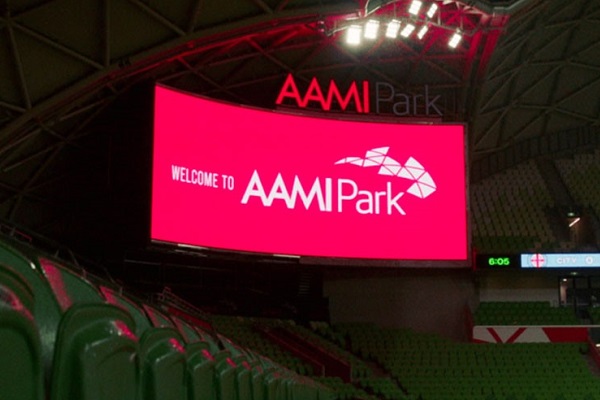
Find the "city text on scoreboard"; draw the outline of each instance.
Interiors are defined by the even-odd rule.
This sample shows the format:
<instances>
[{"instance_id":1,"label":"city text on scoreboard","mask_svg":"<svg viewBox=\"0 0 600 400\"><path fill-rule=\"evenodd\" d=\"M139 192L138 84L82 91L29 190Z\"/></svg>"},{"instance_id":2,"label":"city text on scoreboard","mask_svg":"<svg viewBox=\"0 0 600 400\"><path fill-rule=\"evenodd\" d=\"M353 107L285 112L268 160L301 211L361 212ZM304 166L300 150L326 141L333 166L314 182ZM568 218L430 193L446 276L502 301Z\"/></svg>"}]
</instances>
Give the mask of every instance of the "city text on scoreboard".
<instances>
[{"instance_id":1,"label":"city text on scoreboard","mask_svg":"<svg viewBox=\"0 0 600 400\"><path fill-rule=\"evenodd\" d=\"M600 268L600 253L525 253L521 255L521 268L532 269L559 268Z\"/></svg>"}]
</instances>

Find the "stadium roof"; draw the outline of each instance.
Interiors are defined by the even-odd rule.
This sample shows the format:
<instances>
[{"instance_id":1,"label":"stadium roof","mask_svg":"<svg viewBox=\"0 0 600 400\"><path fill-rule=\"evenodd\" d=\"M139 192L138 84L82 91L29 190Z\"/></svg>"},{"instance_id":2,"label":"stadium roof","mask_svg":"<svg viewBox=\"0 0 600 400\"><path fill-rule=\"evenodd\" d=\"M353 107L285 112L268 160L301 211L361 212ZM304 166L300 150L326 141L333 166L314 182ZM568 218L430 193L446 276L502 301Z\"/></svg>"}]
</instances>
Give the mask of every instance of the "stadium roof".
<instances>
[{"instance_id":1,"label":"stadium roof","mask_svg":"<svg viewBox=\"0 0 600 400\"><path fill-rule=\"evenodd\" d=\"M274 108L274 97L289 73L307 84L313 77L323 81L335 79L341 86L355 80L382 81L408 93L424 88L444 96L441 120L468 122L470 157L473 161L524 140L571 128L598 126L600 116L600 3L592 0L426 1L419 17L408 12L411 1L325 0L171 0L107 0L82 2L78 0L0 0L0 218L51 237L72 239L85 230L102 230L125 216L103 204L117 204L126 197L143 197L145 192L116 191L112 173L116 161L127 163L128 146L135 146L134 141L117 137L124 132L108 132L119 121L127 127L128 112L135 112L135 106L127 107L132 87L156 81L185 90L238 103ZM383 37L353 48L342 40L350 24L361 24L373 17L385 23L393 19L431 28L426 37L389 40ZM448 48L448 38L457 30L463 38L455 49ZM440 7L432 18L422 15L431 2Z\"/></svg>"}]
</instances>

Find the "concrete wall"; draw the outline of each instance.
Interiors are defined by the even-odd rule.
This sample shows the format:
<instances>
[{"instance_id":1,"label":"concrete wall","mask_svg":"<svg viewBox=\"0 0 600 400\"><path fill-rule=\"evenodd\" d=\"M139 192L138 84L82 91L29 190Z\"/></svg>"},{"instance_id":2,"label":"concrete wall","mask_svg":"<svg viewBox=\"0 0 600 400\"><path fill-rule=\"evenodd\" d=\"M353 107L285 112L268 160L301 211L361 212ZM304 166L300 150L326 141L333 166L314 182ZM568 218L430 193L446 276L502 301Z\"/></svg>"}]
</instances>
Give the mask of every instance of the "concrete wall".
<instances>
[{"instance_id":1,"label":"concrete wall","mask_svg":"<svg viewBox=\"0 0 600 400\"><path fill-rule=\"evenodd\" d=\"M412 269L382 270L369 272L362 268L352 271L336 271L325 274L323 285L323 293L329 300L329 309L331 322L372 322L381 326L396 327L408 327L420 332L436 333L457 340L466 340L468 336L464 311L465 306L469 306L471 310L475 310L480 301L546 301L555 306L559 303L558 275L536 271L509 270L499 271L443 270Z\"/></svg>"},{"instance_id":2,"label":"concrete wall","mask_svg":"<svg viewBox=\"0 0 600 400\"><path fill-rule=\"evenodd\" d=\"M492 271L482 272L478 277L479 297L480 301L546 301L555 306L558 305L559 296L558 287L558 278L555 274L536 271L505 270L507 271Z\"/></svg>"},{"instance_id":3,"label":"concrete wall","mask_svg":"<svg viewBox=\"0 0 600 400\"><path fill-rule=\"evenodd\" d=\"M360 276L350 273L338 273L333 276L326 276L324 280L324 293L329 299L330 318L332 323L364 321L373 322L381 326L396 327L408 327L420 332L437 333L456 340L466 340L468 336L464 312L464 308L477 302L475 286L471 271L458 270L427 271L419 270L382 271L370 276Z\"/></svg>"}]
</instances>

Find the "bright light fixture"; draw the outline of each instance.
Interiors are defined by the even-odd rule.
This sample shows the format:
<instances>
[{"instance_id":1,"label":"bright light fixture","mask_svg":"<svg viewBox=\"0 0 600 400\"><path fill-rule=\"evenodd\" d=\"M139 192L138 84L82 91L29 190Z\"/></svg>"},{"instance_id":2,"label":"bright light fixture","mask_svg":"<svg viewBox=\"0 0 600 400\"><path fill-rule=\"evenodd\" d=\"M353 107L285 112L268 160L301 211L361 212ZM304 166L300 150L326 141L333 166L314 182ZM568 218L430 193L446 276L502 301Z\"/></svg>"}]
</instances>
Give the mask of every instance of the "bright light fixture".
<instances>
[{"instance_id":1,"label":"bright light fixture","mask_svg":"<svg viewBox=\"0 0 600 400\"><path fill-rule=\"evenodd\" d=\"M388 23L386 31L386 37L394 39L397 37L399 29L400 29L400 22L397 20L392 20Z\"/></svg>"},{"instance_id":2,"label":"bright light fixture","mask_svg":"<svg viewBox=\"0 0 600 400\"><path fill-rule=\"evenodd\" d=\"M460 41L461 41L462 37L460 34L461 33L456 32L451 38L449 42L448 41L448 46L452 48L456 48Z\"/></svg>"},{"instance_id":3,"label":"bright light fixture","mask_svg":"<svg viewBox=\"0 0 600 400\"><path fill-rule=\"evenodd\" d=\"M363 28L359 25L350 25L347 30L346 35L346 43L352 45L359 45L361 41L362 29Z\"/></svg>"},{"instance_id":4,"label":"bright light fixture","mask_svg":"<svg viewBox=\"0 0 600 400\"><path fill-rule=\"evenodd\" d=\"M580 220L580 217L578 217L574 219L569 225L570 228L577 224Z\"/></svg>"},{"instance_id":5,"label":"bright light fixture","mask_svg":"<svg viewBox=\"0 0 600 400\"><path fill-rule=\"evenodd\" d=\"M415 26L411 24L407 24L403 29L400 34L401 36L406 38L407 37L415 30Z\"/></svg>"},{"instance_id":6,"label":"bright light fixture","mask_svg":"<svg viewBox=\"0 0 600 400\"><path fill-rule=\"evenodd\" d=\"M365 38L370 39L376 39L378 34L380 24L378 20L369 20L365 25L364 36Z\"/></svg>"},{"instance_id":7,"label":"bright light fixture","mask_svg":"<svg viewBox=\"0 0 600 400\"><path fill-rule=\"evenodd\" d=\"M409 8L409 13L416 15L418 14L420 9L422 5L422 1L417 0L413 0Z\"/></svg>"},{"instance_id":8,"label":"bright light fixture","mask_svg":"<svg viewBox=\"0 0 600 400\"><path fill-rule=\"evenodd\" d=\"M428 31L428 27L425 25L421 27L417 34L418 39L420 39L421 40L427 32Z\"/></svg>"},{"instance_id":9,"label":"bright light fixture","mask_svg":"<svg viewBox=\"0 0 600 400\"><path fill-rule=\"evenodd\" d=\"M428 18L433 18L433 17L438 9L438 6L434 3L432 3L426 14Z\"/></svg>"}]
</instances>

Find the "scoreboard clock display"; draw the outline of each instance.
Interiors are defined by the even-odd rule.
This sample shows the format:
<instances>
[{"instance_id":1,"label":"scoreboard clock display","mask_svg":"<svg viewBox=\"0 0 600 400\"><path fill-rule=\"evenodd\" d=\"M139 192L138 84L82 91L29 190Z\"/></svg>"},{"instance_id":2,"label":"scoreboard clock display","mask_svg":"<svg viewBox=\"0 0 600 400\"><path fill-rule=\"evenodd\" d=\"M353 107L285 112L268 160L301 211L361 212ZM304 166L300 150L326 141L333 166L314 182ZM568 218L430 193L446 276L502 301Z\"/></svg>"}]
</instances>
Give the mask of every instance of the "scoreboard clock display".
<instances>
[{"instance_id":1,"label":"scoreboard clock display","mask_svg":"<svg viewBox=\"0 0 600 400\"><path fill-rule=\"evenodd\" d=\"M511 254L480 254L476 256L476 267L479 269L505 269L520 268L520 264L519 255Z\"/></svg>"},{"instance_id":2,"label":"scoreboard clock display","mask_svg":"<svg viewBox=\"0 0 600 400\"><path fill-rule=\"evenodd\" d=\"M488 266L492 267L495 266L505 266L510 267L511 265L511 258L506 256L502 256L498 257L494 256L491 256L487 257L487 262Z\"/></svg>"}]
</instances>

